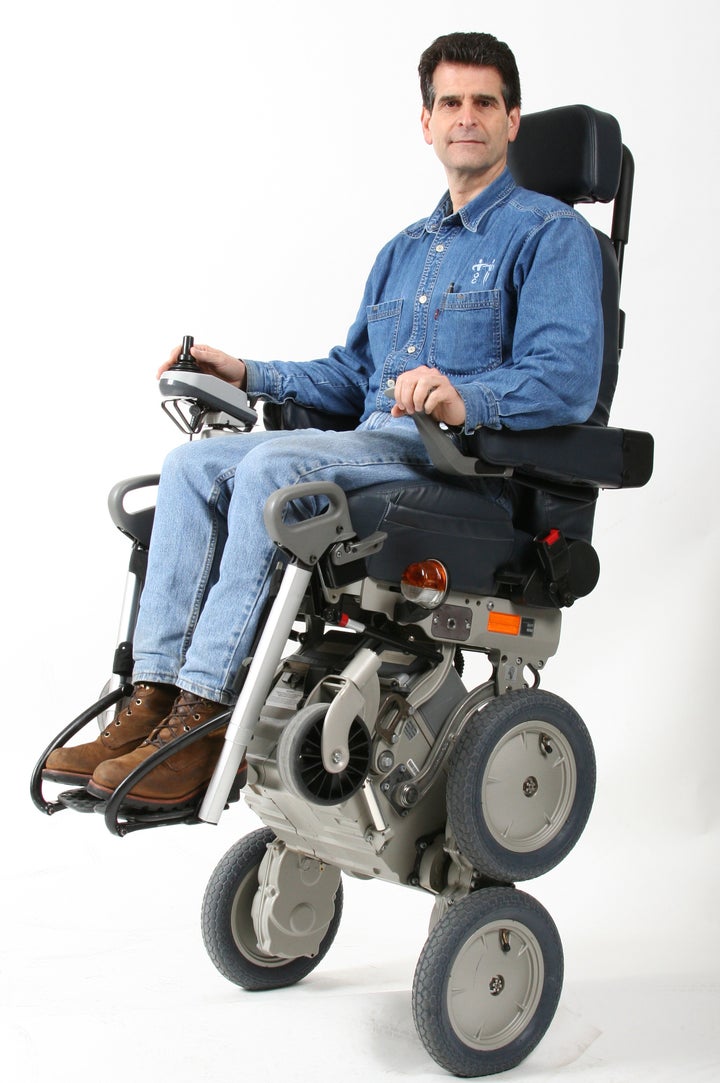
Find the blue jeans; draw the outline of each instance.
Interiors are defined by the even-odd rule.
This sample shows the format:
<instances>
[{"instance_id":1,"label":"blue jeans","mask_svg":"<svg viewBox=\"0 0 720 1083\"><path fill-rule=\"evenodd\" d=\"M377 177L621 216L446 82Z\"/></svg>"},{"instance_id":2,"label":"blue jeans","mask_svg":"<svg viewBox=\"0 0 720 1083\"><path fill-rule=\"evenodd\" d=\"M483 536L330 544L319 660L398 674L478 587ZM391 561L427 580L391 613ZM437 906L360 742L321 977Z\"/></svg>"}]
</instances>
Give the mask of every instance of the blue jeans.
<instances>
[{"instance_id":1,"label":"blue jeans","mask_svg":"<svg viewBox=\"0 0 720 1083\"><path fill-rule=\"evenodd\" d=\"M377 482L419 479L436 476L412 419L393 419L387 414L375 413L354 432L322 432L318 430L259 432L242 436L216 437L182 445L168 455L161 476L146 579L134 641L134 681L169 683L212 700L230 705L237 698L232 684L244 659L248 656L268 592L277 549L265 530L262 514L266 498L278 488L299 482L334 481L347 492Z\"/></svg>"}]
</instances>

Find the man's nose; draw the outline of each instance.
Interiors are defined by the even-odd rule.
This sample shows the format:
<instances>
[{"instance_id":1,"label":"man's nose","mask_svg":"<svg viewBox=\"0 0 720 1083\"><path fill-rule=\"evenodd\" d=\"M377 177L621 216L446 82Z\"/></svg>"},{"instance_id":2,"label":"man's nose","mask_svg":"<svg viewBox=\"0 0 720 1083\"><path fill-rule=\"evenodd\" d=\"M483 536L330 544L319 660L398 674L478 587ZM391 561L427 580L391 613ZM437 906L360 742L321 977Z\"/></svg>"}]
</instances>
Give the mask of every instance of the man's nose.
<instances>
[{"instance_id":1,"label":"man's nose","mask_svg":"<svg viewBox=\"0 0 720 1083\"><path fill-rule=\"evenodd\" d=\"M459 124L466 128L470 128L476 126L477 122L477 116L472 103L461 104L457 120Z\"/></svg>"}]
</instances>

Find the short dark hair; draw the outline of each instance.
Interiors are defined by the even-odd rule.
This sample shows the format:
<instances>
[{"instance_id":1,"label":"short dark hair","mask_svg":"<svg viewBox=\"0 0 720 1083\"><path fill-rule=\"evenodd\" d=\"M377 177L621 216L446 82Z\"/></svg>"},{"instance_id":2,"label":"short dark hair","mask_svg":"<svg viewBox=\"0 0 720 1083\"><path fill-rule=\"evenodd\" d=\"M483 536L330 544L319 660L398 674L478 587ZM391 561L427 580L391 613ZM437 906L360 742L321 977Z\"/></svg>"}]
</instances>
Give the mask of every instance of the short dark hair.
<instances>
[{"instance_id":1,"label":"short dark hair","mask_svg":"<svg viewBox=\"0 0 720 1083\"><path fill-rule=\"evenodd\" d=\"M501 78L503 98L507 112L521 105L520 79L514 55L506 43L487 33L459 32L438 37L422 54L418 67L423 104L430 113L434 105L435 95L433 80L435 70L441 62L496 68Z\"/></svg>"}]
</instances>

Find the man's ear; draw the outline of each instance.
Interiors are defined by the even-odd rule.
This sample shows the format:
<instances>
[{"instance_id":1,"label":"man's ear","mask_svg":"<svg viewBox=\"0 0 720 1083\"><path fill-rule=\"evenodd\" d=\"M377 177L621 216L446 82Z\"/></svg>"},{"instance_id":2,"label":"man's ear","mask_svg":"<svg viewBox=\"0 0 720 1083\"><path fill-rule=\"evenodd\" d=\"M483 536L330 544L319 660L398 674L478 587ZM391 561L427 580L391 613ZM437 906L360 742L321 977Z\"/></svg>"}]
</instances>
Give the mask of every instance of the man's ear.
<instances>
[{"instance_id":1,"label":"man's ear","mask_svg":"<svg viewBox=\"0 0 720 1083\"><path fill-rule=\"evenodd\" d=\"M508 142L514 142L518 134L520 123L520 110L518 107L514 107L508 114Z\"/></svg>"},{"instance_id":2,"label":"man's ear","mask_svg":"<svg viewBox=\"0 0 720 1083\"><path fill-rule=\"evenodd\" d=\"M429 124L431 116L431 113L424 105L421 114L421 123L425 142L429 145L433 145L433 139L429 128Z\"/></svg>"}]
</instances>

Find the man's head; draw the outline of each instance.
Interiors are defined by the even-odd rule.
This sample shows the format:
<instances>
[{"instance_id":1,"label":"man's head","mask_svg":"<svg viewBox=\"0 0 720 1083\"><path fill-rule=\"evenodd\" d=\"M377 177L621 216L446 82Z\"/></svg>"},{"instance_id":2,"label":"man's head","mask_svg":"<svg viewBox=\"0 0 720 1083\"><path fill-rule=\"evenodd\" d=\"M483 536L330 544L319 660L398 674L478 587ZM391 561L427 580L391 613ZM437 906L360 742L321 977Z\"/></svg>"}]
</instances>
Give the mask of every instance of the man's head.
<instances>
[{"instance_id":1,"label":"man's head","mask_svg":"<svg viewBox=\"0 0 720 1083\"><path fill-rule=\"evenodd\" d=\"M520 119L520 84L514 57L508 47L489 34L457 33L438 38L423 54L419 67L423 97L421 123L426 144L432 145L446 172L453 206L456 211L495 180L505 168L508 144L517 137Z\"/></svg>"},{"instance_id":2,"label":"man's head","mask_svg":"<svg viewBox=\"0 0 720 1083\"><path fill-rule=\"evenodd\" d=\"M502 93L507 113L521 105L521 92L519 74L514 56L508 45L488 33L458 32L438 37L422 54L419 65L420 84L424 109L431 113L435 102L434 71L440 63L492 67L496 69L502 81Z\"/></svg>"}]
</instances>

